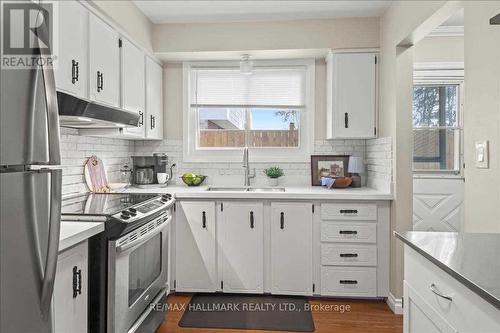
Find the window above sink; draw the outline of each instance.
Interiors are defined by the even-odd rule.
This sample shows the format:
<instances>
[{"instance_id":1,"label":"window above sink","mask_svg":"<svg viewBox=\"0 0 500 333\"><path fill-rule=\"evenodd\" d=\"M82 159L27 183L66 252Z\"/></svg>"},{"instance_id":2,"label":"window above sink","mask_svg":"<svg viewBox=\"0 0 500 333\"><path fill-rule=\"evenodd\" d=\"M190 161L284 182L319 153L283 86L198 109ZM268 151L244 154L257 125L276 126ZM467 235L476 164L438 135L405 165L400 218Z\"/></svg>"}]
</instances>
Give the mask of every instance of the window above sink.
<instances>
[{"instance_id":1,"label":"window above sink","mask_svg":"<svg viewBox=\"0 0 500 333\"><path fill-rule=\"evenodd\" d=\"M315 61L311 60L289 60L255 61L251 75L240 73L239 62L226 61L216 62L192 62L184 63L184 160L191 162L240 162L243 147L249 147L252 162L307 162L312 149L314 134L314 83Z\"/></svg>"}]
</instances>

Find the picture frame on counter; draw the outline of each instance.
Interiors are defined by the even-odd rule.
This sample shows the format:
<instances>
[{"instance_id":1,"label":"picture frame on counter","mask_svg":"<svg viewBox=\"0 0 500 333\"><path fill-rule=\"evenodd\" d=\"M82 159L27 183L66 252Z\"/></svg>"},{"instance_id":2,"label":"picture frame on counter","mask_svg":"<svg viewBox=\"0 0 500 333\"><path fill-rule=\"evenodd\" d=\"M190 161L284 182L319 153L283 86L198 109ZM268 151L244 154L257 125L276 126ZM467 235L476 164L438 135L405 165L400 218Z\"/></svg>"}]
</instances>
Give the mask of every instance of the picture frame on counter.
<instances>
[{"instance_id":1,"label":"picture frame on counter","mask_svg":"<svg viewBox=\"0 0 500 333\"><path fill-rule=\"evenodd\" d=\"M334 179L339 178L348 177L348 171L349 155L311 155L311 186L321 186L321 177L329 177Z\"/></svg>"}]
</instances>

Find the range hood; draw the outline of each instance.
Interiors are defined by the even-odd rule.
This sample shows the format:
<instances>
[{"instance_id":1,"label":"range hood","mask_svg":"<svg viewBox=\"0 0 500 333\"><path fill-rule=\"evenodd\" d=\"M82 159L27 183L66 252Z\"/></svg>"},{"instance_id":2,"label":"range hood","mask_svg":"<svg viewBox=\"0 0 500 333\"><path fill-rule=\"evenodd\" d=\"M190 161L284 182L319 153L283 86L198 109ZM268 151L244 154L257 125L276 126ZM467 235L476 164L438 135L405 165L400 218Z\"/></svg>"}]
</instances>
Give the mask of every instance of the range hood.
<instances>
[{"instance_id":1,"label":"range hood","mask_svg":"<svg viewBox=\"0 0 500 333\"><path fill-rule=\"evenodd\" d=\"M112 107L81 99L65 93L58 91L57 94L60 119L60 126L82 129L87 128L114 128L137 127L139 122L140 117L138 113Z\"/></svg>"}]
</instances>

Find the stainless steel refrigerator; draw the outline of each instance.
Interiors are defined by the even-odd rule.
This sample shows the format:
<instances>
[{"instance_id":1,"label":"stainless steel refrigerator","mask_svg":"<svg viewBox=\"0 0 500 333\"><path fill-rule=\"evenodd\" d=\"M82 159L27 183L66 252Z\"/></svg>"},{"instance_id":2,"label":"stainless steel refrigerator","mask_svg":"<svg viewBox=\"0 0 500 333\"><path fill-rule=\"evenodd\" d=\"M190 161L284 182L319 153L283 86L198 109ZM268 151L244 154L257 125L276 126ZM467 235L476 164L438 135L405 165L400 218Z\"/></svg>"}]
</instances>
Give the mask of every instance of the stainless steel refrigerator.
<instances>
[{"instance_id":1,"label":"stainless steel refrigerator","mask_svg":"<svg viewBox=\"0 0 500 333\"><path fill-rule=\"evenodd\" d=\"M52 316L52 296L56 269L59 237L62 172L58 167L60 163L58 109L53 69L39 67L32 69L1 69L0 126L0 333L23 332L49 333L53 331ZM50 53L47 49L34 52Z\"/></svg>"}]
</instances>

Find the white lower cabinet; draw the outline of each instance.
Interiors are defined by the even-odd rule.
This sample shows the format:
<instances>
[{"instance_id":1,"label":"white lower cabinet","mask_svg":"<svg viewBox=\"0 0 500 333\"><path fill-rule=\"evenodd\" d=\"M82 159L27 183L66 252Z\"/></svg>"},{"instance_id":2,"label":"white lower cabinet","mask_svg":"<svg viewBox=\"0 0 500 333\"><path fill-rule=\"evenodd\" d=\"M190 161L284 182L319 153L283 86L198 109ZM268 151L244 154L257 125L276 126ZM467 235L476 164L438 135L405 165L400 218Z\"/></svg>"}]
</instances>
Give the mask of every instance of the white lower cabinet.
<instances>
[{"instance_id":1,"label":"white lower cabinet","mask_svg":"<svg viewBox=\"0 0 500 333\"><path fill-rule=\"evenodd\" d=\"M262 293L264 290L263 282L264 278L264 235L263 202L225 202L221 204L222 209L218 225L220 238L219 245L220 252L219 255L221 267L220 269L221 273L222 288L224 292L247 293Z\"/></svg>"},{"instance_id":2,"label":"white lower cabinet","mask_svg":"<svg viewBox=\"0 0 500 333\"><path fill-rule=\"evenodd\" d=\"M214 201L216 200L199 199L181 200L176 203L175 240L175 270L174 287L176 291L188 292L267 293L286 295L305 295L357 297L387 297L389 280L389 217L390 206L388 202L357 202L327 201L324 212L321 203L298 201L276 201L253 199L249 201L235 200Z\"/></svg>"},{"instance_id":3,"label":"white lower cabinet","mask_svg":"<svg viewBox=\"0 0 500 333\"><path fill-rule=\"evenodd\" d=\"M469 332L496 333L500 332L500 311L460 282L407 245L405 247L404 264L405 268L404 279L404 333L453 332Z\"/></svg>"},{"instance_id":4,"label":"white lower cabinet","mask_svg":"<svg viewBox=\"0 0 500 333\"><path fill-rule=\"evenodd\" d=\"M87 333L87 311L88 293L87 288L88 284L87 280L88 272L88 243L85 241L59 254L54 289L54 331L57 333Z\"/></svg>"},{"instance_id":5,"label":"white lower cabinet","mask_svg":"<svg viewBox=\"0 0 500 333\"><path fill-rule=\"evenodd\" d=\"M312 203L293 203L295 202L283 203L271 203L271 248L270 252L271 272L271 292L277 294L300 295L311 295L313 291L312 243Z\"/></svg>"},{"instance_id":6,"label":"white lower cabinet","mask_svg":"<svg viewBox=\"0 0 500 333\"><path fill-rule=\"evenodd\" d=\"M176 203L176 219L175 223L176 249L176 271L175 287L176 291L197 292L213 292L217 290L216 269L216 234L215 201L183 201Z\"/></svg>"}]
</instances>

